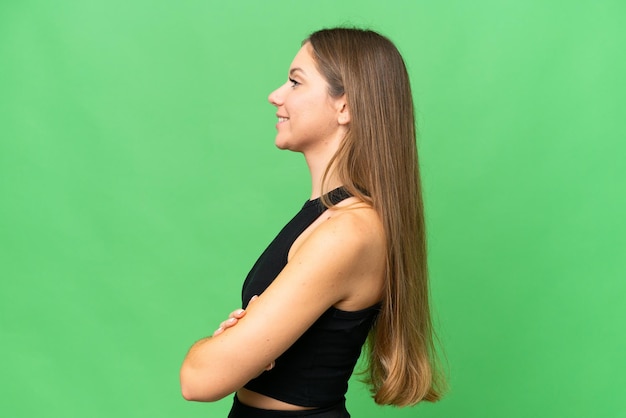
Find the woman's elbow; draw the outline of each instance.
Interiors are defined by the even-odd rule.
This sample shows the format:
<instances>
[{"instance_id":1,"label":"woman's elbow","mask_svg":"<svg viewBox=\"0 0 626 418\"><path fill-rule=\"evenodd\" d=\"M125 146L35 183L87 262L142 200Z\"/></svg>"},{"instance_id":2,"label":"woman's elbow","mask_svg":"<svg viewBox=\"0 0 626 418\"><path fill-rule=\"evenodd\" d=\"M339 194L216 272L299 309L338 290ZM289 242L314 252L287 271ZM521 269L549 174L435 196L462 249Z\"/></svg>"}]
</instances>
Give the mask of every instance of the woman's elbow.
<instances>
[{"instance_id":1,"label":"woman's elbow","mask_svg":"<svg viewBox=\"0 0 626 418\"><path fill-rule=\"evenodd\" d=\"M181 392L184 399L188 401L205 402L213 402L218 400L222 398L212 396L207 393L192 387L181 382Z\"/></svg>"},{"instance_id":2,"label":"woman's elbow","mask_svg":"<svg viewBox=\"0 0 626 418\"><path fill-rule=\"evenodd\" d=\"M200 377L192 370L188 370L183 366L180 375L180 380L181 392L184 399L189 401L206 402L213 402L221 399L230 394L210 383L210 379L205 376Z\"/></svg>"},{"instance_id":3,"label":"woman's elbow","mask_svg":"<svg viewBox=\"0 0 626 418\"><path fill-rule=\"evenodd\" d=\"M181 385L181 392L184 399L188 401L205 402L214 402L223 398L225 396L217 396L201 391L197 391L183 385Z\"/></svg>"}]
</instances>

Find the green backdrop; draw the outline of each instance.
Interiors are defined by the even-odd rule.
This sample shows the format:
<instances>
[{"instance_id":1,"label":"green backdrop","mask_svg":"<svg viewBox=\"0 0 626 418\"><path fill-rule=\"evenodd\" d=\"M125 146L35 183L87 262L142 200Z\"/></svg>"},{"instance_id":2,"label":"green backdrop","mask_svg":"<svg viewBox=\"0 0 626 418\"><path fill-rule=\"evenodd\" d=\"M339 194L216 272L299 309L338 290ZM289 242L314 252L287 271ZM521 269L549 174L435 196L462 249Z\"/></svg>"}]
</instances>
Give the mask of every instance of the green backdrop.
<instances>
[{"instance_id":1,"label":"green backdrop","mask_svg":"<svg viewBox=\"0 0 626 418\"><path fill-rule=\"evenodd\" d=\"M274 148L275 110L267 102L267 94L284 81L289 63L307 33L322 27L346 24L375 28L394 40L407 60L417 104L420 148L427 213L433 300L448 366L450 390L443 402L406 409L376 407L356 378L351 383L348 403L354 417L603 417L626 417L626 339L625 335L626 213L625 2L614 0L555 2L540 1L234 1L8 0L0 3L0 415L4 417L225 417L231 399L212 404L186 403L179 393L178 370L186 350L196 340L211 333L228 312L238 307L241 282L261 250L309 196L308 174L301 155L281 152Z\"/></svg>"}]
</instances>

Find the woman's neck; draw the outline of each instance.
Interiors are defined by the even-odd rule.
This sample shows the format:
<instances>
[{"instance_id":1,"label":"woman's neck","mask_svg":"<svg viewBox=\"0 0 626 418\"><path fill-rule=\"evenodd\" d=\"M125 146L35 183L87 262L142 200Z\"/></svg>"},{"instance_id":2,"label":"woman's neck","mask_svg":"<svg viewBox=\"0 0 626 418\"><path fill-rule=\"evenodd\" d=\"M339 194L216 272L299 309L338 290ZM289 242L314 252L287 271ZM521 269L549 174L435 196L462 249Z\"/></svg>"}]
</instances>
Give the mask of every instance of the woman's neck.
<instances>
[{"instance_id":1,"label":"woman's neck","mask_svg":"<svg viewBox=\"0 0 626 418\"><path fill-rule=\"evenodd\" d=\"M311 195L310 199L315 199L321 196L325 192L332 190L342 185L341 181L336 174L332 167L324 182L323 182L326 169L331 159L317 159L309 157L305 154L305 158L311 175Z\"/></svg>"}]
</instances>

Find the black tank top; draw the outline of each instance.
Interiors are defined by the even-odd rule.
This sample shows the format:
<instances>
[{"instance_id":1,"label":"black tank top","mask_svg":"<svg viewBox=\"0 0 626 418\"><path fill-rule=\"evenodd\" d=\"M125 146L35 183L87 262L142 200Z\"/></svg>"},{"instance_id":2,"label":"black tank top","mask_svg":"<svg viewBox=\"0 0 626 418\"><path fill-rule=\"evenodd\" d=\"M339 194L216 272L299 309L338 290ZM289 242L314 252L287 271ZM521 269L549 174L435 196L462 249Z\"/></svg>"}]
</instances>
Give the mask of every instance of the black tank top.
<instances>
[{"instance_id":1,"label":"black tank top","mask_svg":"<svg viewBox=\"0 0 626 418\"><path fill-rule=\"evenodd\" d=\"M246 389L292 404L309 407L321 407L334 404L343 400L348 386L348 382L360 354L361 348L380 309L380 303L371 307L357 311L345 311L331 307L284 353L277 359L273 369L265 372L245 385ZM261 294L282 270L287 263L289 249L298 236L320 216L326 209L321 202L321 197L307 202L295 216L280 232L258 259L244 282L242 293L242 304L245 308L252 296ZM331 191L327 196L334 205L350 196L342 188Z\"/></svg>"}]
</instances>

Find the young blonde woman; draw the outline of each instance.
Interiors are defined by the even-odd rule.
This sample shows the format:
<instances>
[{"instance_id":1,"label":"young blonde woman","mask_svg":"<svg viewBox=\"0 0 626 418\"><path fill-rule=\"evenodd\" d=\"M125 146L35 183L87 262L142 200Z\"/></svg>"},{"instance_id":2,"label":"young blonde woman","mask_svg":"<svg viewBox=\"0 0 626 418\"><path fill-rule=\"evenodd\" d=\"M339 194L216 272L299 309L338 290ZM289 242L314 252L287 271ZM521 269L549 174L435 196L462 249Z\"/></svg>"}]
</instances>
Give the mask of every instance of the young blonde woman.
<instances>
[{"instance_id":1,"label":"young blonde woman","mask_svg":"<svg viewBox=\"0 0 626 418\"><path fill-rule=\"evenodd\" d=\"M243 308L232 313L212 336L193 344L183 363L180 376L183 396L188 400L214 401L236 392L230 417L350 417L345 407L346 386L368 335L369 381L376 403L403 406L440 399L439 376L435 365L428 294L424 221L415 138L414 112L409 81L404 62L394 45L386 38L372 31L339 28L316 31L304 42L289 68L287 82L269 95L269 102L277 108L276 145L281 149L303 153L311 175L311 197L263 253L246 278L243 288Z\"/></svg>"}]
</instances>

